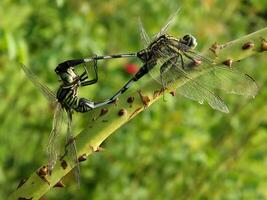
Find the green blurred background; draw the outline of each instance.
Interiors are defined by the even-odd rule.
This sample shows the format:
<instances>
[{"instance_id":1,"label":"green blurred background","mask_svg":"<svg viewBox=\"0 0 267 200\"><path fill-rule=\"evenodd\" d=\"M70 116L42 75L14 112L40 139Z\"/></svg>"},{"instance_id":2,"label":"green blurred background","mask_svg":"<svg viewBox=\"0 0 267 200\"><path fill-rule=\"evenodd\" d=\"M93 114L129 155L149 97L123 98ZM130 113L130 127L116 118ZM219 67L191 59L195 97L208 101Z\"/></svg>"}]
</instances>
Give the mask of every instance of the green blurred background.
<instances>
[{"instance_id":1,"label":"green blurred background","mask_svg":"<svg viewBox=\"0 0 267 200\"><path fill-rule=\"evenodd\" d=\"M169 32L178 37L189 32L198 38L198 50L207 48L216 41L220 43L227 42L267 26L267 1L255 0L236 1L232 0L189 0L185 1L171 0L145 0L141 1L129 0L68 0L37 0L33 1L23 0L1 0L0 5L0 199L3 199L17 187L19 180L28 176L46 161L45 149L52 124L53 108L25 76L19 66L18 61L25 63L51 88L55 91L59 85L54 70L57 64L67 59L118 53L135 52L143 47L139 37L137 20L140 15L147 30L151 35L157 32L175 10L181 8L177 22ZM232 95L220 94L228 105L231 113L227 115L213 110L208 105L202 105L179 96L175 98L168 98L167 102L160 101L131 121L106 140L102 147L106 148L104 152L92 155L81 167L81 185L79 189L72 176L66 177L64 189L53 189L47 193L43 199L84 199L115 200L134 199L138 200L149 199L223 199L228 200L247 199L258 200L267 199L267 120L266 53L246 59L238 64L240 70L249 74L255 78L260 88L259 94L254 100ZM126 59L99 63L99 84L82 90L80 95L95 100L103 100L115 93L131 76L125 68L130 63L139 63L135 60ZM75 131L82 130L89 114L75 114Z\"/></svg>"}]
</instances>

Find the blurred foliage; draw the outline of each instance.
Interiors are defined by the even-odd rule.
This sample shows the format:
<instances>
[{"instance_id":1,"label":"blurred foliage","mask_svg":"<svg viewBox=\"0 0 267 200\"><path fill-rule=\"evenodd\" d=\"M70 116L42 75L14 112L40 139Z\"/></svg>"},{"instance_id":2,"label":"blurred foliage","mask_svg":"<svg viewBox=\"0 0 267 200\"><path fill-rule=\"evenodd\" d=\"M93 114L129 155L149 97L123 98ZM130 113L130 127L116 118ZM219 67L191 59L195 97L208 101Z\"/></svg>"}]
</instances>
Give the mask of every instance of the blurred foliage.
<instances>
[{"instance_id":1,"label":"blurred foliage","mask_svg":"<svg viewBox=\"0 0 267 200\"><path fill-rule=\"evenodd\" d=\"M20 70L18 62L23 62L28 66L46 83L55 91L58 85L54 70L58 63L67 59L116 53L135 52L143 47L139 37L137 22L138 16L141 17L148 32L152 34L156 33L168 18L169 14L181 7L177 23L170 31L175 37L189 32L198 38L198 51L217 41L223 43L267 26L267 1L255 0L234 1L230 0L190 0L186 1L170 0L145 0L141 1L127 0L89 0L57 0L53 1L43 0L1 0L0 5L0 159L0 200L17 188L19 180L26 177L46 160L45 149L52 122L53 108ZM266 83L267 79L266 55L262 54L239 63L240 69L251 75L256 79L260 89L259 95L253 100L232 95L220 94L229 106L231 113L227 115L213 110L208 105L201 105L179 96L174 98L169 97L167 102L160 102L134 119L106 141L103 146L107 150L92 156L81 167L81 185L79 189L71 176L65 177L65 189L52 189L43 199L139 199L214 199L236 200L241 199L267 199L267 144L267 109L266 105L267 89ZM95 100L102 100L114 94L130 77L124 66L137 60L117 60L100 63L100 82L96 85L82 90L80 95ZM74 114L76 132L84 128L88 114Z\"/></svg>"}]
</instances>

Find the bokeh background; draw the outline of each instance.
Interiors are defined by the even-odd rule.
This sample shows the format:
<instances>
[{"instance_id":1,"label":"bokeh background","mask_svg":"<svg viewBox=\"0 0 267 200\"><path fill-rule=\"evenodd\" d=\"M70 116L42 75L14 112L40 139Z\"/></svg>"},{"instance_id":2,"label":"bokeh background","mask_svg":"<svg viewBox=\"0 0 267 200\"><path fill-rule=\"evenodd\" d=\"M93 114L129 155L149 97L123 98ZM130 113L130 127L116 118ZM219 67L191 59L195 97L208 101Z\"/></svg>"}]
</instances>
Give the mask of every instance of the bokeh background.
<instances>
[{"instance_id":1,"label":"bokeh background","mask_svg":"<svg viewBox=\"0 0 267 200\"><path fill-rule=\"evenodd\" d=\"M196 36L199 44L198 50L207 48L215 42L223 43L265 27L267 23L267 1L255 0L236 1L232 0L189 0L185 1L171 0L145 0L141 1L127 0L53 0L0 0L0 199L3 199L17 187L19 180L28 176L46 161L45 149L52 124L53 107L30 82L20 68L18 62L23 62L35 72L52 90L56 91L58 83L54 70L57 64L67 59L109 54L133 52L140 50L143 46L140 39L137 20L140 16L148 32L152 35L156 33L177 8L181 9L176 23L169 32L178 37L186 33L190 33ZM238 64L240 70L254 77L260 88L258 96L254 99L248 99L238 96L219 93L228 105L231 113L225 114L213 110L207 105L202 105L179 96L167 98L167 102L160 101L135 118L106 140L103 146L105 151L91 156L81 167L81 185L79 189L72 175L68 176L65 181L66 187L62 189L52 189L42 199L71 199L122 200L126 199L139 200L153 199L157 200L174 199L219 199L232 200L245 199L260 200L267 199L267 108L266 104L267 92L267 62L266 53L246 59ZM140 63L134 59L99 62L99 74L100 80L98 84L82 90L80 95L95 100L104 100L113 94L130 78L131 74ZM88 115L75 114L75 131L83 130Z\"/></svg>"}]
</instances>

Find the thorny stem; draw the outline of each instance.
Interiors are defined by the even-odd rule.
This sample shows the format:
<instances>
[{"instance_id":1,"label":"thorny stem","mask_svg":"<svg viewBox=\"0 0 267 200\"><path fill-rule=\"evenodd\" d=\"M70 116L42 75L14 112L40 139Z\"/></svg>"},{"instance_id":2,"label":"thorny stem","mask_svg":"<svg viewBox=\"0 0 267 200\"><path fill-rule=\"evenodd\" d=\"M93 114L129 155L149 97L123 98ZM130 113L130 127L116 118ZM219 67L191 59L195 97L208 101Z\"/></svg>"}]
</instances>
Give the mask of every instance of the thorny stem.
<instances>
[{"instance_id":1,"label":"thorny stem","mask_svg":"<svg viewBox=\"0 0 267 200\"><path fill-rule=\"evenodd\" d=\"M108 137L116 130L156 101L163 95L163 91L158 83L153 80L151 80L138 89L139 90L127 95L123 95L116 104L101 109L97 109L91 113L92 118L88 120L88 126L81 132L77 135L75 139L77 147L77 153L80 161L86 160L86 157L92 153L98 151L99 147L104 140ZM222 45L215 44L202 55L214 58L214 65L221 65L219 64L231 65L232 62L240 60L250 56L267 50L267 27L261 30ZM38 169L16 190L10 195L9 199L38 199L43 196L46 192L56 184L60 185L59 182L65 175L69 173L74 166L70 166L68 158L67 158L61 162L58 161L51 175L47 173L46 165ZM192 70L187 72L195 76L199 75L199 70ZM175 86L184 84L184 81L177 79ZM198 68L208 70L207 66L200 64ZM167 85L168 90L171 91L175 90L172 85Z\"/></svg>"}]
</instances>

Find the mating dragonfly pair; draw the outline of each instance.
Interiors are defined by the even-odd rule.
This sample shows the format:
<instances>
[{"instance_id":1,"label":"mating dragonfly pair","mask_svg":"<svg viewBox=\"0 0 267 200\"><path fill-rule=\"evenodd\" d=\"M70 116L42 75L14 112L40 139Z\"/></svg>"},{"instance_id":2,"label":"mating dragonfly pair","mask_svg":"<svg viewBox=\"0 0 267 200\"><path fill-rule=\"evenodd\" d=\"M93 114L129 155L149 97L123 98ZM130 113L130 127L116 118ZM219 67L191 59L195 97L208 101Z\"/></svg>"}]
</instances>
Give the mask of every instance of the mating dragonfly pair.
<instances>
[{"instance_id":1,"label":"mating dragonfly pair","mask_svg":"<svg viewBox=\"0 0 267 200\"><path fill-rule=\"evenodd\" d=\"M166 33L169 27L174 23L177 13L176 11L158 33L152 39L147 34L140 20L139 19L140 34L145 47L140 51L134 53L102 56L96 56L89 58L78 59L65 61L57 66L55 71L60 78L62 82L56 94L54 93L46 86L39 81L37 77L30 69L23 65L22 68L28 77L42 92L48 99L58 103L55 110L52 129L49 140L48 147L49 163L48 167L51 172L58 159L58 148L56 143L64 109L68 117L67 140L64 153L60 160L69 152L72 157L74 162L78 165L75 143L71 129L72 125L72 110L79 112L86 112L99 107L113 103L122 94L141 78L147 74L151 74L154 79L161 83L164 90L169 83L174 83L178 79L184 80L184 84L177 86L177 92L186 97L197 101L200 103L206 102L214 109L227 113L229 111L223 100L214 93L213 89L221 89L227 92L242 95L254 97L257 93L258 88L255 82L250 76L224 66L213 66L213 62L211 58L204 57L194 50L197 44L196 39L190 34L178 39L171 36ZM109 99L102 102L97 103L84 98L80 98L77 93L78 87L91 85L97 83L98 79L98 70L97 61L107 59L123 58L136 57L143 61L143 66L139 70L117 93ZM210 70L197 77L192 77L185 68L185 63L198 63L202 62L211 68ZM84 72L80 75L75 72L76 67L88 62L93 62L93 67L95 75L94 79L88 81L88 71L84 66Z\"/></svg>"}]
</instances>

